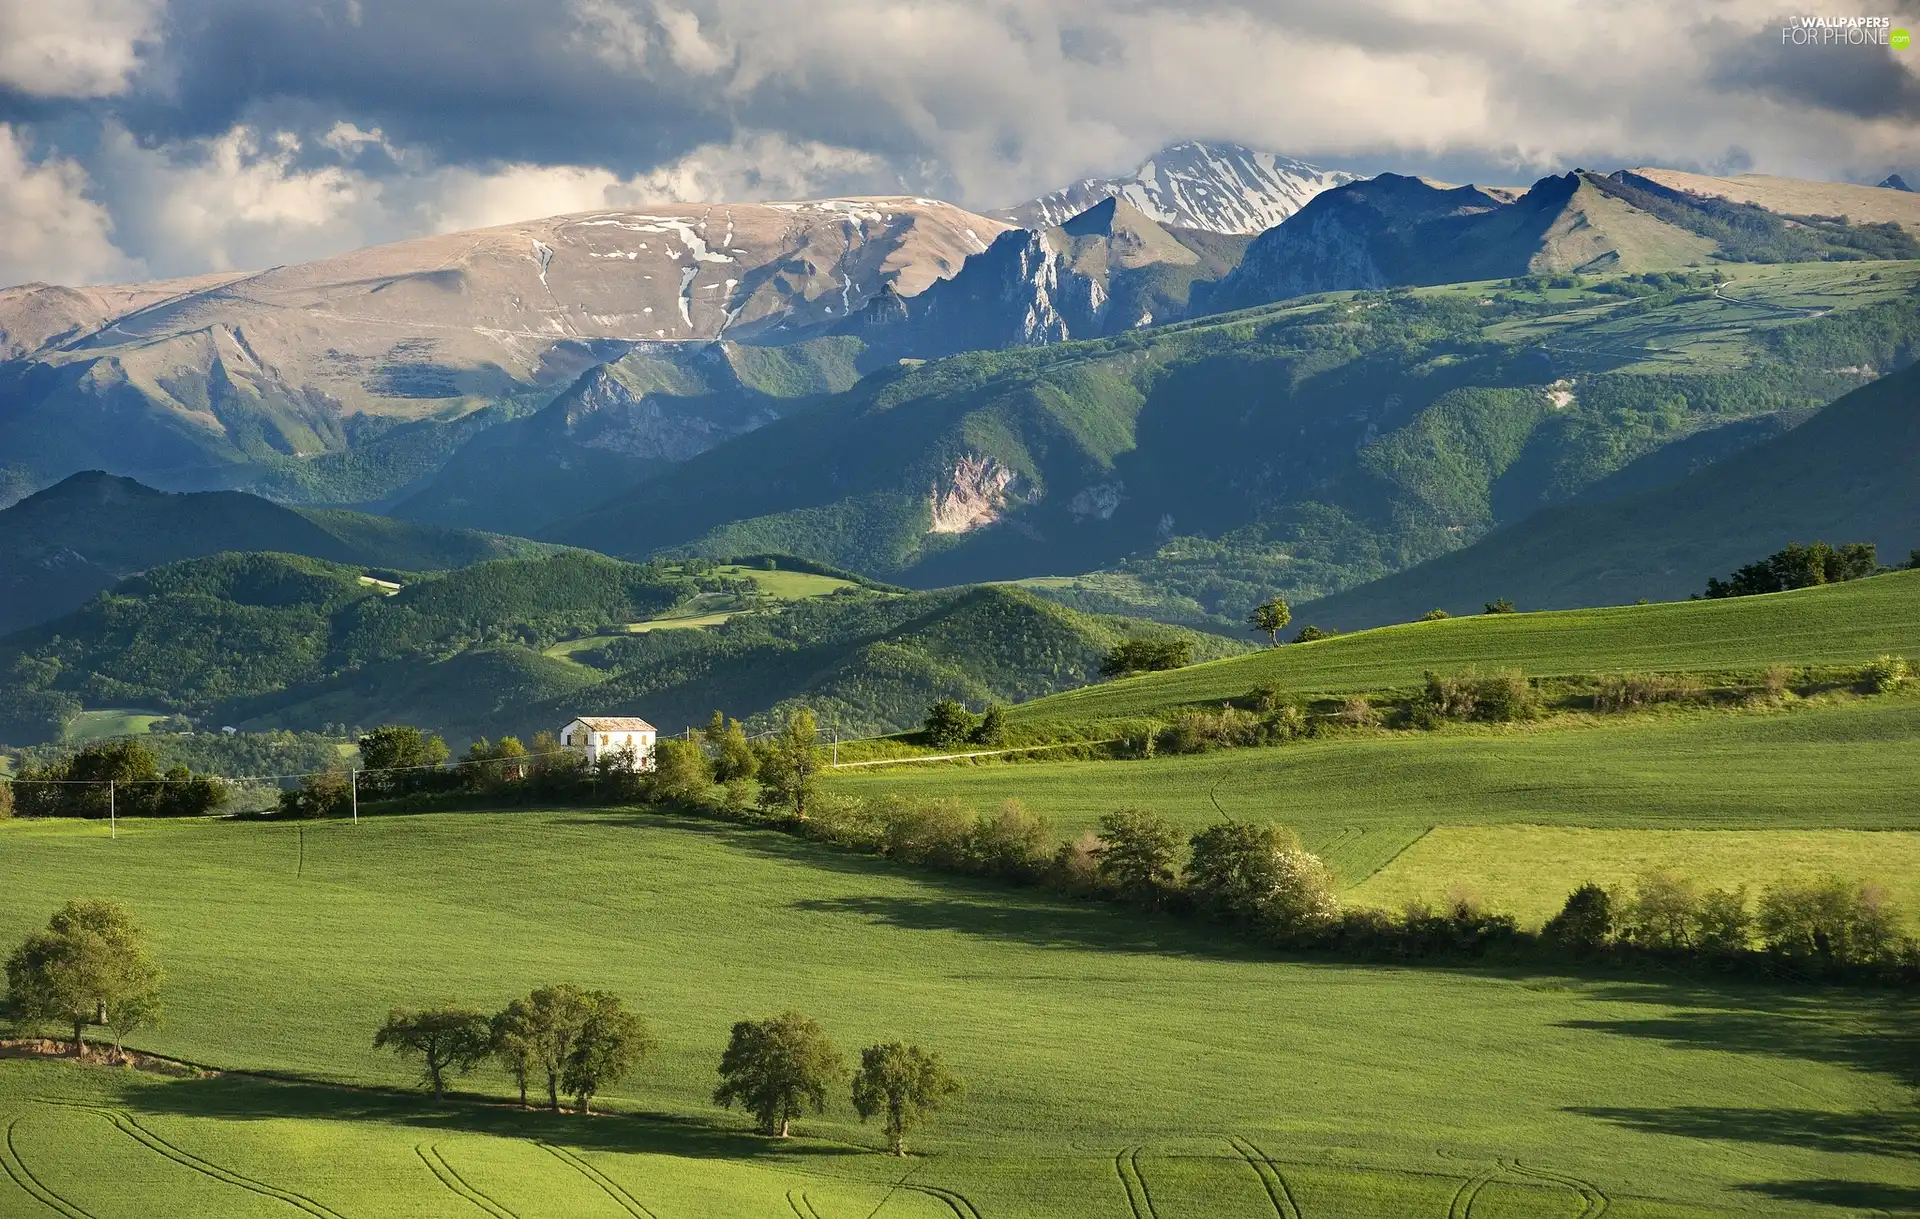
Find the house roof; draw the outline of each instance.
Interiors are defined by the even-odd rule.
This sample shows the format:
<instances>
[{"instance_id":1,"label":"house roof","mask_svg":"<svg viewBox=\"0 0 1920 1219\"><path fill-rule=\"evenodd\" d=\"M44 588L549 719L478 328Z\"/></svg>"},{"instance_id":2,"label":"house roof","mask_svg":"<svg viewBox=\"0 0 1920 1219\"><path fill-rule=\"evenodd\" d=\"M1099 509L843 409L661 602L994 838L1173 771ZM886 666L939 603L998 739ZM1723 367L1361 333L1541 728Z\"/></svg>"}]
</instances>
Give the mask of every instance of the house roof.
<instances>
[{"instance_id":1,"label":"house roof","mask_svg":"<svg viewBox=\"0 0 1920 1219\"><path fill-rule=\"evenodd\" d=\"M591 732L606 732L656 731L655 727L643 719L636 717L595 717L581 716L575 721L585 726Z\"/></svg>"}]
</instances>

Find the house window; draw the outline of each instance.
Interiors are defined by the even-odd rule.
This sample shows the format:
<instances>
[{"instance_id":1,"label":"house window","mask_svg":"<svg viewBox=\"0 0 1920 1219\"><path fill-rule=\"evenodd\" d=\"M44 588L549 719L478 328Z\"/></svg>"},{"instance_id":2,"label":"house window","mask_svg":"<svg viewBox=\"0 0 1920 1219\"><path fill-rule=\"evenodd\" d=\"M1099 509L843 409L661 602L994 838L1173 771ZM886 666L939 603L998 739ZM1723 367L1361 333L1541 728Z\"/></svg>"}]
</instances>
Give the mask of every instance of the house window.
<instances>
[{"instance_id":1,"label":"house window","mask_svg":"<svg viewBox=\"0 0 1920 1219\"><path fill-rule=\"evenodd\" d=\"M600 735L600 743L603 745L607 744L607 734L603 732Z\"/></svg>"}]
</instances>

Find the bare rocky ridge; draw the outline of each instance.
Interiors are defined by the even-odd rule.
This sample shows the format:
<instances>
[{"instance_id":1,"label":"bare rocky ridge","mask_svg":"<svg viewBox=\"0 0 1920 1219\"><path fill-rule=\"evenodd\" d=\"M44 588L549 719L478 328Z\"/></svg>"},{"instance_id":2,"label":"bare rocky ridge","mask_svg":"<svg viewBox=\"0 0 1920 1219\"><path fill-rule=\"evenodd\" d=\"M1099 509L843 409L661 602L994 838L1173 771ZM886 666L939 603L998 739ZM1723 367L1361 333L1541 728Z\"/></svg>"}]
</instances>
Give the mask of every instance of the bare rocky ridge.
<instances>
[{"instance_id":1,"label":"bare rocky ridge","mask_svg":"<svg viewBox=\"0 0 1920 1219\"><path fill-rule=\"evenodd\" d=\"M991 215L1031 229L1056 226L1108 198L1117 197L1160 224L1228 234L1254 235L1279 223L1320 192L1356 179L1352 173L1326 170L1298 160L1226 142L1181 141L1164 148L1129 175L1110 178L1091 178Z\"/></svg>"},{"instance_id":2,"label":"bare rocky ridge","mask_svg":"<svg viewBox=\"0 0 1920 1219\"><path fill-rule=\"evenodd\" d=\"M278 457L302 457L349 448L348 421L357 417L400 421L457 416L483 405L556 392L589 368L640 342L754 338L845 317L883 289L911 295L953 272L1007 228L1006 224L930 199L889 197L746 205L680 205L584 213L402 242L260 273L121 287L72 289L29 284L0 294L0 450L29 468L17 481L47 483L79 468L103 467L173 485L245 485L244 473L223 480L218 469Z\"/></svg>"}]
</instances>

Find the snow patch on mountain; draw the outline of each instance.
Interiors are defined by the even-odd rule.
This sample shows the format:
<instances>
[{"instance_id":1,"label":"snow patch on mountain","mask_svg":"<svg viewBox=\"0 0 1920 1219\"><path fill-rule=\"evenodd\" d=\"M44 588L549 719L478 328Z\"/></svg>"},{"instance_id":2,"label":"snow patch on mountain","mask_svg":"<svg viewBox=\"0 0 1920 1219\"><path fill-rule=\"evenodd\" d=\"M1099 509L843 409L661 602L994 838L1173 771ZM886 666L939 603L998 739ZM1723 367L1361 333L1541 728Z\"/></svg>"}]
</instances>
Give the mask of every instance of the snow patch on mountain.
<instances>
[{"instance_id":1,"label":"snow patch on mountain","mask_svg":"<svg viewBox=\"0 0 1920 1219\"><path fill-rule=\"evenodd\" d=\"M1106 197L1118 196L1161 224L1225 233L1254 234L1270 228L1295 213L1318 193L1356 179L1352 173L1326 169L1274 153L1256 151L1234 143L1185 141L1163 148L1129 175L1111 178L1091 178L992 215L1023 227L1038 228L1060 224Z\"/></svg>"}]
</instances>

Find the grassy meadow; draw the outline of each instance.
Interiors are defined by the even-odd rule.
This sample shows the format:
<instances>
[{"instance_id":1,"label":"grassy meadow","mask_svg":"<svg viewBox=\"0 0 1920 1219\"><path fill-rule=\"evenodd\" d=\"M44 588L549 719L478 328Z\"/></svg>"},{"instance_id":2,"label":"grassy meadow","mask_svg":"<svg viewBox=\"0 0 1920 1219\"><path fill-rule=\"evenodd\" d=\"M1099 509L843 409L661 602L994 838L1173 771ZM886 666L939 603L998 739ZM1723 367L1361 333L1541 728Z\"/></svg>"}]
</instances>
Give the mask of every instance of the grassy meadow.
<instances>
[{"instance_id":1,"label":"grassy meadow","mask_svg":"<svg viewBox=\"0 0 1920 1219\"><path fill-rule=\"evenodd\" d=\"M1552 976L1495 970L1383 968L1291 961L1219 942L1206 929L979 883L909 872L772 833L647 814L523 813L375 818L352 824L145 823L112 841L94 824L0 824L0 936L12 942L76 892L118 897L135 909L170 972L168 1023L138 1038L142 1047L247 1073L178 1080L50 1062L0 1061L0 1214L130 1217L158 1214L376 1216L927 1216L1639 1216L1874 1213L1920 1205L1911 1001L1886 994L1705 984L1667 976ZM504 1106L505 1077L477 1073L447 1106L403 1092L409 1072L368 1045L389 1006L454 1001L487 1007L554 979L615 989L646 1014L662 1052L608 1100L611 1117L525 1115ZM790 1145L772 1146L706 1101L729 1022L791 1006L819 1018L845 1049L898 1036L942 1050L970 1090L906 1163L877 1153L878 1133L855 1123L843 1097Z\"/></svg>"},{"instance_id":2,"label":"grassy meadow","mask_svg":"<svg viewBox=\"0 0 1920 1219\"><path fill-rule=\"evenodd\" d=\"M1418 686L1427 670L1449 673L1476 666L1483 670L1518 667L1531 677L1601 674L1634 670L1753 674L1773 664L1812 666L1858 664L1884 653L1920 654L1920 572L1902 571L1869 579L1762 596L1533 613L1472 616L1392 626L1109 682L1032 701L1012 710L1015 720L1089 720L1142 714L1236 698L1265 683L1296 694L1341 694Z\"/></svg>"}]
</instances>

